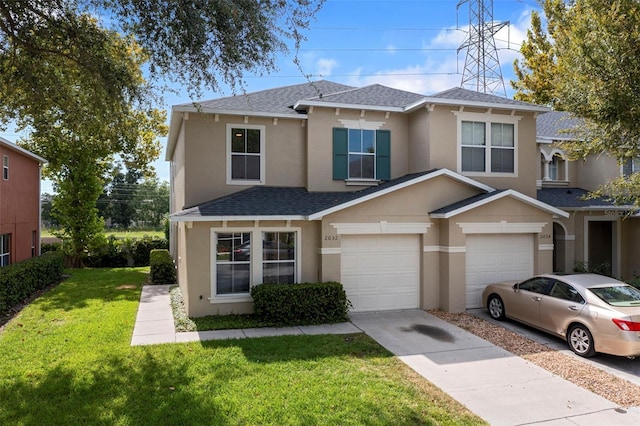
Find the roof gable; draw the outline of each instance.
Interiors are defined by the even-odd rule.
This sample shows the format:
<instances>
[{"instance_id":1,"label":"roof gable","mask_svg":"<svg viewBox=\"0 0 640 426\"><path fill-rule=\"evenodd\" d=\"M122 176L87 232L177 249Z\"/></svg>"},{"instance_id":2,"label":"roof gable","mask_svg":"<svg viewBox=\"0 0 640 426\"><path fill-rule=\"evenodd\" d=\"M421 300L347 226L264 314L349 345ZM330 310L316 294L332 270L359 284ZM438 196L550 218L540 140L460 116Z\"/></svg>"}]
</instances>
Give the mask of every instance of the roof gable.
<instances>
[{"instance_id":1,"label":"roof gable","mask_svg":"<svg viewBox=\"0 0 640 426\"><path fill-rule=\"evenodd\" d=\"M431 217L437 219L448 219L458 215L482 206L506 197L509 197L520 201L542 210L564 218L570 217L568 213L543 202L527 196L515 190L509 189L490 192L492 193L481 194L468 198L436 210L430 213Z\"/></svg>"},{"instance_id":2,"label":"roof gable","mask_svg":"<svg viewBox=\"0 0 640 426\"><path fill-rule=\"evenodd\" d=\"M376 107L391 108L403 110L408 106L425 97L423 95L396 89L376 84L365 86L366 87L352 89L327 95L301 100L296 106L337 106L368 107L366 108Z\"/></svg>"}]
</instances>

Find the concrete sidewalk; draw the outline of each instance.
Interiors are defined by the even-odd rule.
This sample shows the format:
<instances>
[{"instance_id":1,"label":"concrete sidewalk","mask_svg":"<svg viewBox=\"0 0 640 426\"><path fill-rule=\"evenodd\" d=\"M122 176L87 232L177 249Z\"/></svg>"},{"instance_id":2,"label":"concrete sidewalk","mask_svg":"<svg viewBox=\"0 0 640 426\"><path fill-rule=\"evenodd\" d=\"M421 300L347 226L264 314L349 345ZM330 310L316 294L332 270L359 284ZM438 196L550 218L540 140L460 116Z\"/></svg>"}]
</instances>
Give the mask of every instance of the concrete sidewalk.
<instances>
[{"instance_id":1,"label":"concrete sidewalk","mask_svg":"<svg viewBox=\"0 0 640 426\"><path fill-rule=\"evenodd\" d=\"M154 285L143 287L131 342L131 346L213 340L293 335L344 334L359 333L363 332L350 322L336 324L275 328L259 328L228 330L220 330L196 332L176 332L170 302L169 292L171 285Z\"/></svg>"},{"instance_id":2,"label":"concrete sidewalk","mask_svg":"<svg viewBox=\"0 0 640 426\"><path fill-rule=\"evenodd\" d=\"M492 425L580 425L585 426L618 425L640 425L640 407L625 409L585 389L575 385L480 338L421 310L398 311L351 314L351 323L302 327L270 328L182 333L175 333L168 286L144 286L143 288L131 345L140 345L252 337L305 334L344 334L364 332L417 372Z\"/></svg>"}]
</instances>

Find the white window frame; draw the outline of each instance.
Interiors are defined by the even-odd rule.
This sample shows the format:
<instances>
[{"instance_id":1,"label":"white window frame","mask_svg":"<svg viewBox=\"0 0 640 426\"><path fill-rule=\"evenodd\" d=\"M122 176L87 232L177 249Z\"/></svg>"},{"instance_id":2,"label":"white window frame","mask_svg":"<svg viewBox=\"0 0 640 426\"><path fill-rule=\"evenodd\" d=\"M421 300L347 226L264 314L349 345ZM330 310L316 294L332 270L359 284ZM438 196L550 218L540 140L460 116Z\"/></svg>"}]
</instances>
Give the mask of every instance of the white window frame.
<instances>
[{"instance_id":1,"label":"white window frame","mask_svg":"<svg viewBox=\"0 0 640 426\"><path fill-rule=\"evenodd\" d=\"M302 257L301 259L301 227L262 227L258 228L236 227L210 228L211 256L210 262L211 266L210 287L211 294L210 303L224 303L251 302L252 300L250 293L217 295L217 288L216 278L217 270L217 237L219 233L250 233L252 242L260 242L257 244L251 243L250 269L250 290L253 287L262 283L263 271L262 241L263 233L270 232L291 232L295 233L295 272L296 282L300 282Z\"/></svg>"},{"instance_id":2,"label":"white window frame","mask_svg":"<svg viewBox=\"0 0 640 426\"><path fill-rule=\"evenodd\" d=\"M266 163L265 156L266 125L240 124L227 123L226 128L226 183L229 185L264 185L266 173L265 174ZM259 180L235 179L232 178L232 129L251 129L260 131L260 176Z\"/></svg>"},{"instance_id":3,"label":"white window frame","mask_svg":"<svg viewBox=\"0 0 640 426\"><path fill-rule=\"evenodd\" d=\"M3 155L3 180L9 180L9 158L7 155Z\"/></svg>"},{"instance_id":4,"label":"white window frame","mask_svg":"<svg viewBox=\"0 0 640 426\"><path fill-rule=\"evenodd\" d=\"M458 111L453 112L457 119L457 171L466 176L516 177L518 177L518 157L519 137L518 124L522 116L487 113L478 113ZM477 122L485 122L485 145L481 147L485 149L485 172L462 171L462 121ZM491 172L491 124L512 124L514 127L514 144L513 148L514 154L514 172ZM500 148L511 149L504 147L498 147Z\"/></svg>"},{"instance_id":5,"label":"white window frame","mask_svg":"<svg viewBox=\"0 0 640 426\"><path fill-rule=\"evenodd\" d=\"M348 166L347 165L348 180L373 181L377 181L377 160L378 156L377 149L377 130L358 128L348 128L347 146ZM369 157L373 157L373 177L357 177L351 176L351 164L350 160L352 155L362 157L360 158ZM364 134L365 131L373 133L373 152L355 151L351 151L351 131L356 131L360 132L361 145Z\"/></svg>"}]
</instances>

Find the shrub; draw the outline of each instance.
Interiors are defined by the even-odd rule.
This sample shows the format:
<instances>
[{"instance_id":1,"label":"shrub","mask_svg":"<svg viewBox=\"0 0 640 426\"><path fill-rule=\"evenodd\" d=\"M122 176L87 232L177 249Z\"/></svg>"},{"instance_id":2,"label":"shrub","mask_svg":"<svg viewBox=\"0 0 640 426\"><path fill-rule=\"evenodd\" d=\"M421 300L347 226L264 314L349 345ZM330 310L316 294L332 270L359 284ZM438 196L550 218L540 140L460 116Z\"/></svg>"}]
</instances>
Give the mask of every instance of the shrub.
<instances>
[{"instance_id":1,"label":"shrub","mask_svg":"<svg viewBox=\"0 0 640 426\"><path fill-rule=\"evenodd\" d=\"M41 243L41 254L43 254L52 251L59 251L61 248L61 242L55 242L51 243Z\"/></svg>"},{"instance_id":2,"label":"shrub","mask_svg":"<svg viewBox=\"0 0 640 426\"><path fill-rule=\"evenodd\" d=\"M38 257L28 259L24 261L6 266L0 269L0 315L6 314L11 310L38 292L62 280L64 265L64 257L63 252L48 252Z\"/></svg>"},{"instance_id":3,"label":"shrub","mask_svg":"<svg viewBox=\"0 0 640 426\"><path fill-rule=\"evenodd\" d=\"M167 249L153 249L150 254L150 276L152 284L172 284L176 283L176 275L174 263L172 258Z\"/></svg>"},{"instance_id":4,"label":"shrub","mask_svg":"<svg viewBox=\"0 0 640 426\"><path fill-rule=\"evenodd\" d=\"M122 250L122 242L112 235L105 237L104 234L98 234L90 245L86 261L86 265L93 267L124 267L127 263L127 259L125 254Z\"/></svg>"},{"instance_id":5,"label":"shrub","mask_svg":"<svg viewBox=\"0 0 640 426\"><path fill-rule=\"evenodd\" d=\"M281 284L263 284L253 287L251 292L254 302L254 311L258 318L262 321L280 326L305 325L343 322L348 320L348 311L351 305L341 284L336 282L327 282L325 283Z\"/></svg>"},{"instance_id":6,"label":"shrub","mask_svg":"<svg viewBox=\"0 0 640 426\"><path fill-rule=\"evenodd\" d=\"M152 250L163 249L168 250L168 244L166 239L155 237L145 236L143 238L133 241L132 254L135 266L150 266L150 254Z\"/></svg>"}]
</instances>

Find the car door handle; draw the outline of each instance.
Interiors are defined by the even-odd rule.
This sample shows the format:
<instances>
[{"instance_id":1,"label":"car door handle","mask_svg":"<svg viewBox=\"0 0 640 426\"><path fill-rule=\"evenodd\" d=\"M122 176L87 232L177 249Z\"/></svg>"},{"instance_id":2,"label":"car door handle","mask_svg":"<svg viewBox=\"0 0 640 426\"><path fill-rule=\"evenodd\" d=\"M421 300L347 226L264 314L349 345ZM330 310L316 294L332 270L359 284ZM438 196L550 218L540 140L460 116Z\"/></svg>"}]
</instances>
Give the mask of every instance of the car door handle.
<instances>
[{"instance_id":1,"label":"car door handle","mask_svg":"<svg viewBox=\"0 0 640 426\"><path fill-rule=\"evenodd\" d=\"M574 306L569 306L568 309L573 311L577 311L578 309L578 307Z\"/></svg>"},{"instance_id":2,"label":"car door handle","mask_svg":"<svg viewBox=\"0 0 640 426\"><path fill-rule=\"evenodd\" d=\"M541 297L535 296L531 298L533 299L533 300L537 302L541 301Z\"/></svg>"}]
</instances>

